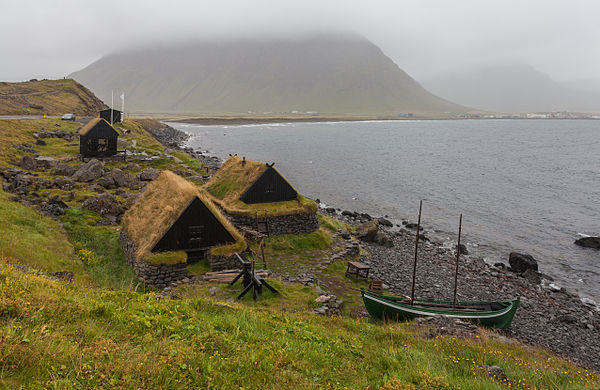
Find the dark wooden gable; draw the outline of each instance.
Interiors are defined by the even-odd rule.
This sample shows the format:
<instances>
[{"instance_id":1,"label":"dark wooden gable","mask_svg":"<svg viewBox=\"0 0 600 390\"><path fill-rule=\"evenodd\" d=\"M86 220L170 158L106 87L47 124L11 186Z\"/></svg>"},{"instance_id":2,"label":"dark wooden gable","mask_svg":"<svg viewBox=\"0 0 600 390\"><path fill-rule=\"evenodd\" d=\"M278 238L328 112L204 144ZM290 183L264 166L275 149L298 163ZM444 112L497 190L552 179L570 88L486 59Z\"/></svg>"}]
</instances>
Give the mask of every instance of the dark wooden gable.
<instances>
[{"instance_id":1,"label":"dark wooden gable","mask_svg":"<svg viewBox=\"0 0 600 390\"><path fill-rule=\"evenodd\" d=\"M83 157L98 157L111 156L117 154L117 146L118 132L107 122L103 120L98 120L91 128L84 130L84 134L80 134L80 152Z\"/></svg>"},{"instance_id":2,"label":"dark wooden gable","mask_svg":"<svg viewBox=\"0 0 600 390\"><path fill-rule=\"evenodd\" d=\"M280 202L288 201L297 199L298 193L294 189L273 167L269 166L257 180L241 195L240 200L247 204Z\"/></svg>"},{"instance_id":3,"label":"dark wooden gable","mask_svg":"<svg viewBox=\"0 0 600 390\"><path fill-rule=\"evenodd\" d=\"M99 117L105 120L110 123L111 121L111 110L112 112L112 122L114 123L118 123L122 121L122 112L118 110L112 109L108 108L110 109L101 110L99 113Z\"/></svg>"},{"instance_id":4,"label":"dark wooden gable","mask_svg":"<svg viewBox=\"0 0 600 390\"><path fill-rule=\"evenodd\" d=\"M218 245L235 242L234 238L214 215L198 197L194 198L165 234L153 248L151 252L176 251L190 251L203 250Z\"/></svg>"}]
</instances>

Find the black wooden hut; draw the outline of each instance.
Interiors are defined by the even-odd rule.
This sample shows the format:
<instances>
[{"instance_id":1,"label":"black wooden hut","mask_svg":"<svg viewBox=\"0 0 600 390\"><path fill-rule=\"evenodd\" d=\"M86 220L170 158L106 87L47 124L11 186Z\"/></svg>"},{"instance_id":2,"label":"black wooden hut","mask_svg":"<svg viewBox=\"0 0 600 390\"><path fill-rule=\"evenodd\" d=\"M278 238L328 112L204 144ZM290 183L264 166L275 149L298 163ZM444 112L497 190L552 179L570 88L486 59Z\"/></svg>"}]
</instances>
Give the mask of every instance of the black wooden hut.
<instances>
[{"instance_id":1,"label":"black wooden hut","mask_svg":"<svg viewBox=\"0 0 600 390\"><path fill-rule=\"evenodd\" d=\"M179 176L169 171L163 171L160 176L149 184L136 202L125 214L123 218L123 229L137 249L137 255L143 259L155 253L170 252L187 252L189 261L190 256L197 258L196 252L202 254L210 248L217 246L240 244L236 251L243 251L246 245L241 236L210 200L206 193Z\"/></svg>"},{"instance_id":2,"label":"black wooden hut","mask_svg":"<svg viewBox=\"0 0 600 390\"><path fill-rule=\"evenodd\" d=\"M111 123L111 112L112 114L112 123L117 123L122 122L122 112L118 110L109 108L99 111L99 117L105 120L109 123Z\"/></svg>"},{"instance_id":3,"label":"black wooden hut","mask_svg":"<svg viewBox=\"0 0 600 390\"><path fill-rule=\"evenodd\" d=\"M119 133L106 121L101 118L94 118L79 130L80 140L80 153L83 158L92 157L103 157L112 156L117 153L117 142Z\"/></svg>"},{"instance_id":4,"label":"black wooden hut","mask_svg":"<svg viewBox=\"0 0 600 390\"><path fill-rule=\"evenodd\" d=\"M276 169L271 165L266 164L266 168L264 171L250 186L240 197L240 200L247 204L280 202L293 200L297 199L298 193Z\"/></svg>"}]
</instances>

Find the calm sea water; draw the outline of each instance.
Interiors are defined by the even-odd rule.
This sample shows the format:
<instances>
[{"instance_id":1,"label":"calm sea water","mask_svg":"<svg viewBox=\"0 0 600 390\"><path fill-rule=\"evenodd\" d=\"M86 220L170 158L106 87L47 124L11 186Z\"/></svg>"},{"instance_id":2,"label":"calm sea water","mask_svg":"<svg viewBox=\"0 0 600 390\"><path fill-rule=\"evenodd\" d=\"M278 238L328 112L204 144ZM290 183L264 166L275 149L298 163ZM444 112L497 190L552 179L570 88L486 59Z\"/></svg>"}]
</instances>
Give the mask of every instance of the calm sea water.
<instances>
[{"instance_id":1,"label":"calm sea water","mask_svg":"<svg viewBox=\"0 0 600 390\"><path fill-rule=\"evenodd\" d=\"M419 200L424 199L423 218L424 226L449 243L456 238L459 213L463 213L463 239L471 251L491 262L508 261L509 251L528 252L538 260L541 271L554 277L558 285L573 288L600 303L600 250L580 248L572 243L582 234L600 235L600 121L586 120L477 120L433 121L396 121L225 126L203 126L171 123L171 125L192 135L188 145L223 158L234 153L255 160L273 162L301 193L336 207L370 213L375 216L388 215L396 223L416 220Z\"/></svg>"}]
</instances>

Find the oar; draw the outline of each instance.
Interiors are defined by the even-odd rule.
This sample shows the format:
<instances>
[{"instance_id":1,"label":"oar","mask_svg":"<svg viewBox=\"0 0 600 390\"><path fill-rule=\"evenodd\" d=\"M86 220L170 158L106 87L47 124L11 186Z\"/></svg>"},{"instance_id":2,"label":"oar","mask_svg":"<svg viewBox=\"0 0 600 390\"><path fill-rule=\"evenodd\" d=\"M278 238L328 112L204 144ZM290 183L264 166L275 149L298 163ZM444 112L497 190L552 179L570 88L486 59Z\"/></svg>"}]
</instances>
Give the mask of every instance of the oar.
<instances>
[{"instance_id":1,"label":"oar","mask_svg":"<svg viewBox=\"0 0 600 390\"><path fill-rule=\"evenodd\" d=\"M420 230L420 225L422 206L422 200L420 200L418 219L415 246L415 252L413 269L412 282L412 287L410 301L411 306L414 302L415 281L416 273L417 260L418 250L418 246Z\"/></svg>"},{"instance_id":2,"label":"oar","mask_svg":"<svg viewBox=\"0 0 600 390\"><path fill-rule=\"evenodd\" d=\"M462 222L462 214L461 212L459 220L459 224L458 241L456 251L456 262L455 277L454 290L453 307L456 307L457 287L457 281L459 265L460 249L461 232Z\"/></svg>"}]
</instances>

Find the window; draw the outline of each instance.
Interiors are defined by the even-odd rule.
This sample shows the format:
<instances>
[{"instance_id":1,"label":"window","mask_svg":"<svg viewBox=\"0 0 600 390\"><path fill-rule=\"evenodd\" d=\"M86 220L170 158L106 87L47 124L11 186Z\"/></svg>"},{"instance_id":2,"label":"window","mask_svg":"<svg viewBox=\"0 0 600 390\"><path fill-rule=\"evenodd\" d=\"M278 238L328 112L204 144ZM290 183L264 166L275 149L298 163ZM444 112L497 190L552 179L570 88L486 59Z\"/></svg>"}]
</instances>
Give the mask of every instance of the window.
<instances>
[{"instance_id":1,"label":"window","mask_svg":"<svg viewBox=\"0 0 600 390\"><path fill-rule=\"evenodd\" d=\"M194 244L198 245L200 244L204 237L204 231L205 227L202 225L199 225L195 226L191 226L187 229L189 229L189 241L191 245L195 245Z\"/></svg>"},{"instance_id":2,"label":"window","mask_svg":"<svg viewBox=\"0 0 600 390\"><path fill-rule=\"evenodd\" d=\"M106 152L108 149L108 140L106 139L101 138L97 140L98 142L97 152Z\"/></svg>"},{"instance_id":3,"label":"window","mask_svg":"<svg viewBox=\"0 0 600 390\"><path fill-rule=\"evenodd\" d=\"M270 183L265 186L265 194L273 194L275 191L274 184L272 183Z\"/></svg>"}]
</instances>

